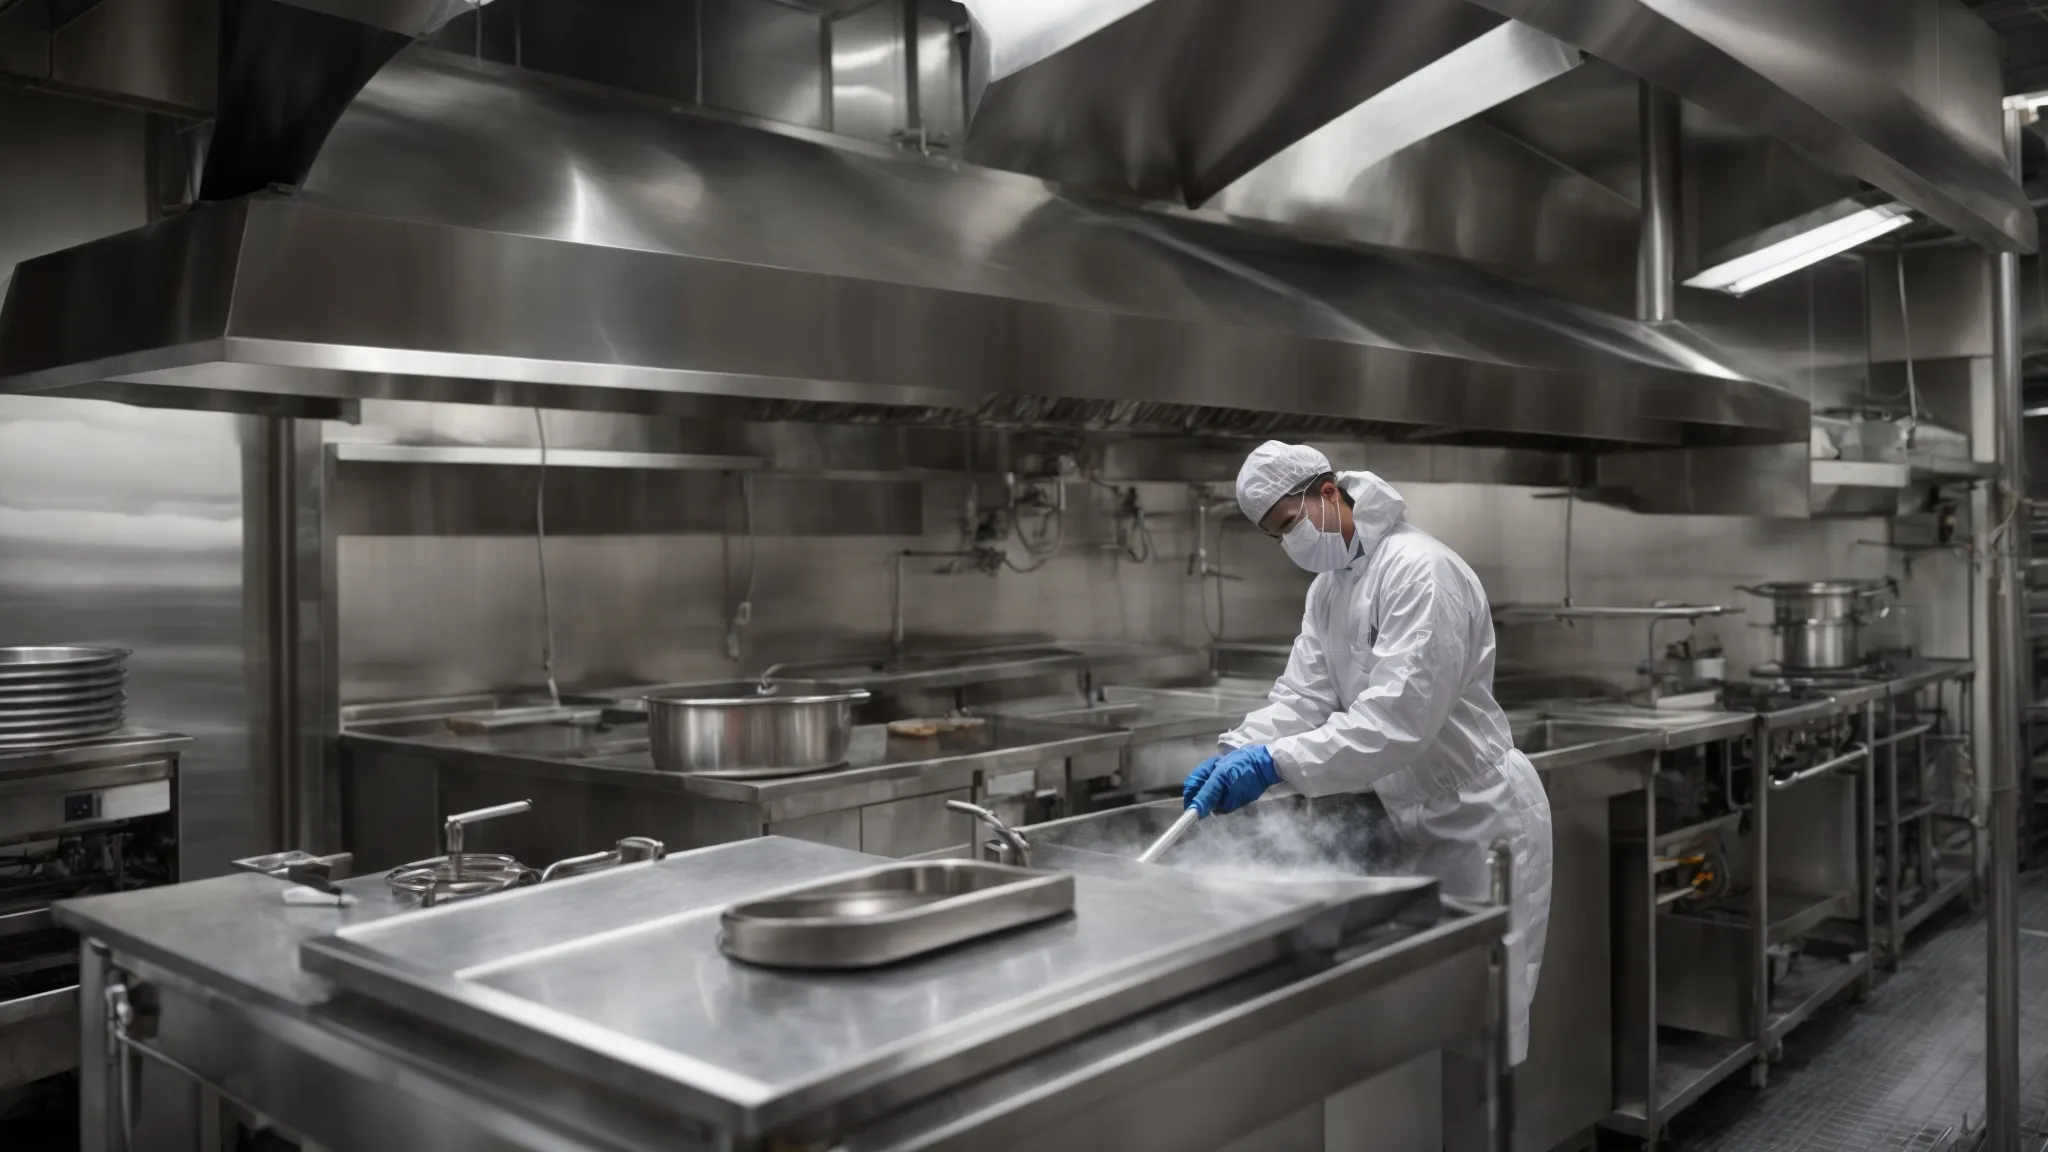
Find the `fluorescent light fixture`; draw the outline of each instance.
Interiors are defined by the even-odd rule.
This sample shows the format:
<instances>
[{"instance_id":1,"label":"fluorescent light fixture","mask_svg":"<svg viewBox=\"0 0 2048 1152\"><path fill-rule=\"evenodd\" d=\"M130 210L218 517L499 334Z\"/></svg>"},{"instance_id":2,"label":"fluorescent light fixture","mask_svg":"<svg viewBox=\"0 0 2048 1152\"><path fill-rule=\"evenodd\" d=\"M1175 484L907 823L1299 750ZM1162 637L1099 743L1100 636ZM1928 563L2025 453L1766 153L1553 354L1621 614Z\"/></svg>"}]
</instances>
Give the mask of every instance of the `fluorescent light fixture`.
<instances>
[{"instance_id":1,"label":"fluorescent light fixture","mask_svg":"<svg viewBox=\"0 0 2048 1152\"><path fill-rule=\"evenodd\" d=\"M1687 286L1724 292L1737 298L1777 279L1907 226L1913 219L1911 210L1899 203L1871 204L1861 198L1849 198L1773 227L1715 253L1704 270L1683 282Z\"/></svg>"}]
</instances>

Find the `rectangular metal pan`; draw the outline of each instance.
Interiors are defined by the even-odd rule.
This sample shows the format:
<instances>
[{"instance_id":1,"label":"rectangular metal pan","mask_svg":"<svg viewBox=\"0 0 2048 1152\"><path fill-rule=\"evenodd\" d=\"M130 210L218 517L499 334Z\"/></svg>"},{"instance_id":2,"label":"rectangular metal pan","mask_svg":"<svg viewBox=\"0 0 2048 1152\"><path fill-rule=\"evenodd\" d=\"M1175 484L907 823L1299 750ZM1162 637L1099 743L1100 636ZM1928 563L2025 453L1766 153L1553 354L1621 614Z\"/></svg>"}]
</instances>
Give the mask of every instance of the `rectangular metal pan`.
<instances>
[{"instance_id":1,"label":"rectangular metal pan","mask_svg":"<svg viewBox=\"0 0 2048 1152\"><path fill-rule=\"evenodd\" d=\"M895 864L732 904L721 914L719 948L732 958L771 967L839 970L875 967L895 963L981 937L1070 913L1074 905L1073 876L972 860L941 860Z\"/></svg>"}]
</instances>

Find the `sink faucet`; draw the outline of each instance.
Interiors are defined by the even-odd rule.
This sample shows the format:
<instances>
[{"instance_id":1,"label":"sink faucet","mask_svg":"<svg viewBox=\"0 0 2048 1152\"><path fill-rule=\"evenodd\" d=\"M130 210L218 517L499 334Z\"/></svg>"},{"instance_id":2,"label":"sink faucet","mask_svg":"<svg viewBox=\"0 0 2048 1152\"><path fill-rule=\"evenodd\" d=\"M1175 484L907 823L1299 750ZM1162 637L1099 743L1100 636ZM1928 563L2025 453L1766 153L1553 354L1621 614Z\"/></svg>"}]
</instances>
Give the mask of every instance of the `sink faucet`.
<instances>
[{"instance_id":1,"label":"sink faucet","mask_svg":"<svg viewBox=\"0 0 2048 1152\"><path fill-rule=\"evenodd\" d=\"M1200 579L1239 580L1243 578L1227 573L1218 563L1211 563L1208 542L1212 513L1235 508L1235 499L1216 499L1211 496L1206 486L1194 486L1191 491L1196 517L1195 549L1188 558L1187 575ZM1219 558L1222 550L1220 530L1217 549Z\"/></svg>"},{"instance_id":2,"label":"sink faucet","mask_svg":"<svg viewBox=\"0 0 2048 1152\"><path fill-rule=\"evenodd\" d=\"M963 801L950 800L946 802L946 808L964 814L987 825L995 835L1003 841L1018 865L1029 868L1032 863L1030 845L1018 832L1008 826L999 816L989 809Z\"/></svg>"}]
</instances>

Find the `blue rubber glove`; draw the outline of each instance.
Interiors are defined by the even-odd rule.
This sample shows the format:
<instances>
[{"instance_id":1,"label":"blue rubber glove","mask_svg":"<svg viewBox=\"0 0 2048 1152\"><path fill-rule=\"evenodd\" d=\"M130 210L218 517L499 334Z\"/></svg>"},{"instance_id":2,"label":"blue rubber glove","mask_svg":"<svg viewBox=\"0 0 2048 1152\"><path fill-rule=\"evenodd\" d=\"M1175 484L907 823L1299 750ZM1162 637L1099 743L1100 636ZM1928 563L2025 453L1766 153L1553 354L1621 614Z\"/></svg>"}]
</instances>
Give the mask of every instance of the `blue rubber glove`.
<instances>
[{"instance_id":1,"label":"blue rubber glove","mask_svg":"<svg viewBox=\"0 0 2048 1152\"><path fill-rule=\"evenodd\" d=\"M1232 812L1253 802L1269 788L1281 782L1266 746L1252 745L1235 750L1221 757L1209 771L1188 806L1198 809L1203 817Z\"/></svg>"},{"instance_id":2,"label":"blue rubber glove","mask_svg":"<svg viewBox=\"0 0 2048 1152\"><path fill-rule=\"evenodd\" d=\"M1220 757L1212 756L1200 764L1189 774L1184 783L1183 790L1184 808L1192 806L1196 794L1211 774Z\"/></svg>"}]
</instances>

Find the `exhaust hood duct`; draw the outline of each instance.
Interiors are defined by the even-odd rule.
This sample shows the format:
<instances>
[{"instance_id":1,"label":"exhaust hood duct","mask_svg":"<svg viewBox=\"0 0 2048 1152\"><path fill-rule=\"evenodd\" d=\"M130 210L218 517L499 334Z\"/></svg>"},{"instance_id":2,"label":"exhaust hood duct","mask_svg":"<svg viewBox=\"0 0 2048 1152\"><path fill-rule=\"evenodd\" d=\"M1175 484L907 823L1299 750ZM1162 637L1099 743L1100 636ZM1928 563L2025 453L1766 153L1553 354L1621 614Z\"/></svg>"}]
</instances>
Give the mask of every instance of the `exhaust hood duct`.
<instances>
[{"instance_id":1,"label":"exhaust hood duct","mask_svg":"<svg viewBox=\"0 0 2048 1152\"><path fill-rule=\"evenodd\" d=\"M334 122L370 78L410 42L490 0L223 0L220 13L219 108L201 179L200 199L212 201L231 199L275 184L298 185L311 165Z\"/></svg>"},{"instance_id":2,"label":"exhaust hood duct","mask_svg":"<svg viewBox=\"0 0 2048 1152\"><path fill-rule=\"evenodd\" d=\"M1310 435L1572 450L1806 440L1807 402L1737 371L1694 337L1588 309L1445 258L1371 247L1316 244L1190 212L1160 212L1071 196L1038 180L692 113L414 46L381 71L340 119L297 193L260 192L20 264L0 313L0 388L194 406L386 398L700 414L736 418L1070 428L1217 436Z\"/></svg>"},{"instance_id":3,"label":"exhaust hood duct","mask_svg":"<svg viewBox=\"0 0 2048 1152\"><path fill-rule=\"evenodd\" d=\"M1505 17L1522 20L1745 128L1771 135L1803 151L1824 167L1859 177L1980 245L2003 251L2034 252L2038 240L2035 213L2003 158L2001 39L1969 10L1951 0L1471 0Z\"/></svg>"},{"instance_id":4,"label":"exhaust hood duct","mask_svg":"<svg viewBox=\"0 0 2048 1152\"><path fill-rule=\"evenodd\" d=\"M974 162L1034 175L1071 185L1197 206L1296 141L1420 69L1502 24L1501 18L1463 0L1064 0L965 0L973 22L969 71L971 111L964 156Z\"/></svg>"}]
</instances>

